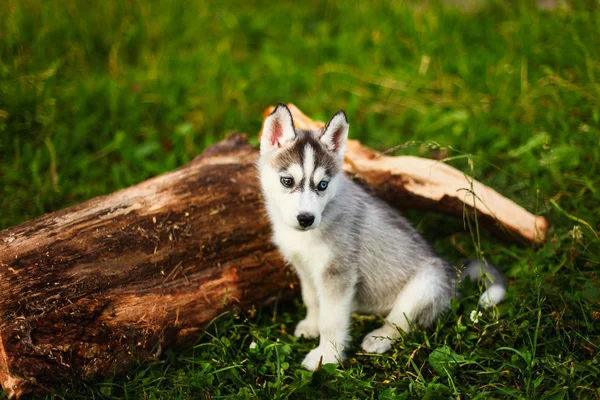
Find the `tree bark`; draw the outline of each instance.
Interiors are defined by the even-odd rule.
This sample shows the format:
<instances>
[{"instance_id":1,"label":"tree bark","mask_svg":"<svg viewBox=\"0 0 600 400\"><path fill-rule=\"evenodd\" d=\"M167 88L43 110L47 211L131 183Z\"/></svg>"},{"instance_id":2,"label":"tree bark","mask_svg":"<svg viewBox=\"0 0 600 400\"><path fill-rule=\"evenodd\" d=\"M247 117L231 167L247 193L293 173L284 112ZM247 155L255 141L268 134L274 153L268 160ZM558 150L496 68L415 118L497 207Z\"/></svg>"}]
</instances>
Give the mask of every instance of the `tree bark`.
<instances>
[{"instance_id":1,"label":"tree bark","mask_svg":"<svg viewBox=\"0 0 600 400\"><path fill-rule=\"evenodd\" d=\"M295 294L295 278L270 241L270 226L263 209L255 163L259 152L247 143L245 135L236 134L210 148L188 165L129 188L41 217L0 233L0 385L15 396L75 379L94 379L127 371L133 361L152 358L165 346L184 346L194 340L201 329L222 312L236 308L245 310L266 305L279 298ZM352 141L348 147L345 171L373 192L401 208L418 206L463 216L464 209L473 215L474 209L462 192L455 191L466 183L487 201L490 211L483 208L477 212L480 223L523 240L539 242L546 237L547 221L528 213L522 208L456 170L438 162L415 158L385 157ZM293 107L297 126L320 126Z\"/></svg>"},{"instance_id":2,"label":"tree bark","mask_svg":"<svg viewBox=\"0 0 600 400\"><path fill-rule=\"evenodd\" d=\"M294 278L271 243L269 221L265 218L254 163L258 152L241 135L233 135L223 142L209 148L201 156L182 168L120 191L41 217L0 233L0 382L13 396L74 379L90 379L124 372L130 367L133 359L143 360L153 356L163 346L181 345L197 337L198 330L224 311L237 307L245 310L270 303L279 296L290 297L293 293Z\"/></svg>"}]
</instances>

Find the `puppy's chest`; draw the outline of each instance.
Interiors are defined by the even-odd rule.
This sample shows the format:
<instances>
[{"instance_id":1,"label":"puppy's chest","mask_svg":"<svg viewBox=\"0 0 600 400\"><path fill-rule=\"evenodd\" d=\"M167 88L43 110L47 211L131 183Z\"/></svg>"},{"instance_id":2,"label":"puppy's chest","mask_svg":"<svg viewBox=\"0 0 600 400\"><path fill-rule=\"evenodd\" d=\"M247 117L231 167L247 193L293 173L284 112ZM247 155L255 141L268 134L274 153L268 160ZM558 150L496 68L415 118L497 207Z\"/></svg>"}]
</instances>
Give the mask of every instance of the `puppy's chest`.
<instances>
[{"instance_id":1,"label":"puppy's chest","mask_svg":"<svg viewBox=\"0 0 600 400\"><path fill-rule=\"evenodd\" d=\"M277 230L276 228L274 238L275 242L287 260L296 268L301 268L307 271L315 272L324 268L330 264L334 257L334 253L328 244L314 231L308 231L304 232L287 229Z\"/></svg>"}]
</instances>

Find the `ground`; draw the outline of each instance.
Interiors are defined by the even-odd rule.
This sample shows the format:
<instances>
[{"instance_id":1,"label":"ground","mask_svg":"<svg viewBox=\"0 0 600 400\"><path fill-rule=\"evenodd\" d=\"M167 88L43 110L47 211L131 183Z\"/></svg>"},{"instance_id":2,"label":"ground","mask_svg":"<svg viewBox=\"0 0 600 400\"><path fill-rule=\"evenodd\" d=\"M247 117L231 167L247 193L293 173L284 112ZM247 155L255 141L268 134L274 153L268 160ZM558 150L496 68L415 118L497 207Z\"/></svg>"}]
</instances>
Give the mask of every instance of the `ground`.
<instances>
[{"instance_id":1,"label":"ground","mask_svg":"<svg viewBox=\"0 0 600 400\"><path fill-rule=\"evenodd\" d=\"M352 329L353 339L346 364L309 374L299 363L316 341L294 339L292 331L304 312L300 301L276 304L255 314L226 314L214 321L192 350L167 353L155 363L141 365L124 377L89 383L76 382L53 393L60 398L318 398L541 398L570 399L599 398L600 285L598 281L600 194L600 5L594 1L562 1L548 11L526 1L478 1L476 7L443 7L433 2L251 2L159 1L143 2L108 0L101 2L4 0L0 17L0 229L129 185L182 165L231 130L257 134L265 106L292 101L312 117L323 119L342 108L349 114L350 135L377 149L438 158L472 175L533 212L546 216L552 223L549 240L541 248L521 247L479 231L473 223L465 232L462 221L429 213L406 213L441 254L454 261L480 252L500 266L510 281L507 300L495 310L476 312L478 287L465 285L463 296L435 327L406 334L384 355L363 354L359 347L360 337L381 323L377 317L355 317Z\"/></svg>"}]
</instances>

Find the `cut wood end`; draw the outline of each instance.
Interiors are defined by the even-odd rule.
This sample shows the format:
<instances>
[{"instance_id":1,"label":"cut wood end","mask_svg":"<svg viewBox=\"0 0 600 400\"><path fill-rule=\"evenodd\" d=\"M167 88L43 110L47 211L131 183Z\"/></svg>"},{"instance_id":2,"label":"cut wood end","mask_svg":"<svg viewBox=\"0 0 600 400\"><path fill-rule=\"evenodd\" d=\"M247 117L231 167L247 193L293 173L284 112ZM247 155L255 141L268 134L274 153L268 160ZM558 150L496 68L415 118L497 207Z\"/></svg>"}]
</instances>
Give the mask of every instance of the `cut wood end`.
<instances>
[{"instance_id":1,"label":"cut wood end","mask_svg":"<svg viewBox=\"0 0 600 400\"><path fill-rule=\"evenodd\" d=\"M548 231L550 227L550 223L545 217L541 216L535 216L535 229L534 233L533 242L537 244L543 244L548 236Z\"/></svg>"}]
</instances>

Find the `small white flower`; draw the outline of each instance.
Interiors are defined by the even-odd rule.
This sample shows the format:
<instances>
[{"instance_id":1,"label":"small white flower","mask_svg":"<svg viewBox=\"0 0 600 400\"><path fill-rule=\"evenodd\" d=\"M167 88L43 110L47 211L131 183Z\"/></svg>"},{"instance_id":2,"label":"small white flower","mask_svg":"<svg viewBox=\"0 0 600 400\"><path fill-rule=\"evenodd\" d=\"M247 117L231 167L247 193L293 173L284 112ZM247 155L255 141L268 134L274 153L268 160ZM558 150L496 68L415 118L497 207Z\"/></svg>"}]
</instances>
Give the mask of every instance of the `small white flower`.
<instances>
[{"instance_id":1,"label":"small white flower","mask_svg":"<svg viewBox=\"0 0 600 400\"><path fill-rule=\"evenodd\" d=\"M578 128L579 131L585 133L589 132L590 128L590 126L586 124L580 124Z\"/></svg>"},{"instance_id":2,"label":"small white flower","mask_svg":"<svg viewBox=\"0 0 600 400\"><path fill-rule=\"evenodd\" d=\"M479 317L480 317L483 315L481 311L472 310L470 314L470 318L473 323L477 323L479 321Z\"/></svg>"},{"instance_id":3,"label":"small white flower","mask_svg":"<svg viewBox=\"0 0 600 400\"><path fill-rule=\"evenodd\" d=\"M249 348L251 350L255 349L257 347L257 343L253 341L253 342L250 343Z\"/></svg>"},{"instance_id":4,"label":"small white flower","mask_svg":"<svg viewBox=\"0 0 600 400\"><path fill-rule=\"evenodd\" d=\"M577 241L581 240L583 237L582 231L578 225L576 225L568 232L568 236Z\"/></svg>"}]
</instances>

